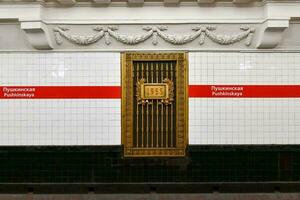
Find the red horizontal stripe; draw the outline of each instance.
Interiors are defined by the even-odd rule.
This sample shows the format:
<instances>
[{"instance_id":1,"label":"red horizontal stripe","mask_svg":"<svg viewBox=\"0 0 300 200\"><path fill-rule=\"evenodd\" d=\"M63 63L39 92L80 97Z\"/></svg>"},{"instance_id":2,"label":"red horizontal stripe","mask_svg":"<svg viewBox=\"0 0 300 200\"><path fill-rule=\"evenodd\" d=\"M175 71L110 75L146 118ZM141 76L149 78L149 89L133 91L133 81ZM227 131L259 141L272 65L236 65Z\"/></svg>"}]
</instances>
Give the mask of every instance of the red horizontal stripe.
<instances>
[{"instance_id":1,"label":"red horizontal stripe","mask_svg":"<svg viewBox=\"0 0 300 200\"><path fill-rule=\"evenodd\" d=\"M198 98L204 97L211 98L291 98L300 97L300 85L189 85L189 97Z\"/></svg>"},{"instance_id":2,"label":"red horizontal stripe","mask_svg":"<svg viewBox=\"0 0 300 200\"><path fill-rule=\"evenodd\" d=\"M19 99L26 98L47 99L87 99L92 99L111 98L113 99L121 97L121 86L8 86L6 87L0 87L1 91L0 92L0 98L8 98ZM9 93L8 90L13 90Z\"/></svg>"},{"instance_id":3,"label":"red horizontal stripe","mask_svg":"<svg viewBox=\"0 0 300 200\"><path fill-rule=\"evenodd\" d=\"M29 98L38 99L103 99L101 98L110 99L114 99L121 98L121 86L2 86L0 89L0 99L31 99ZM296 98L300 97L300 85L189 85L189 97L194 98Z\"/></svg>"}]
</instances>

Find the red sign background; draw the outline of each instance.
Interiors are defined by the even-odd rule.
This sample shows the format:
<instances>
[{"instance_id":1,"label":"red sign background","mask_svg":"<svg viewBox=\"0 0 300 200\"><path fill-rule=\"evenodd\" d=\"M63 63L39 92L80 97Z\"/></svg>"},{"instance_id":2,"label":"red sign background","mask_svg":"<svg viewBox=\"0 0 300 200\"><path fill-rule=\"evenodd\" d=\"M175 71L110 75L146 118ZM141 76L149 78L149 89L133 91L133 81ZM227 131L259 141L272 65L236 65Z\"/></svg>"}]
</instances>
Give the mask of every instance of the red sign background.
<instances>
[{"instance_id":1,"label":"red sign background","mask_svg":"<svg viewBox=\"0 0 300 200\"><path fill-rule=\"evenodd\" d=\"M104 99L114 99L121 98L121 86L0 86L0 99ZM189 85L189 97L192 98L300 98L300 85Z\"/></svg>"}]
</instances>

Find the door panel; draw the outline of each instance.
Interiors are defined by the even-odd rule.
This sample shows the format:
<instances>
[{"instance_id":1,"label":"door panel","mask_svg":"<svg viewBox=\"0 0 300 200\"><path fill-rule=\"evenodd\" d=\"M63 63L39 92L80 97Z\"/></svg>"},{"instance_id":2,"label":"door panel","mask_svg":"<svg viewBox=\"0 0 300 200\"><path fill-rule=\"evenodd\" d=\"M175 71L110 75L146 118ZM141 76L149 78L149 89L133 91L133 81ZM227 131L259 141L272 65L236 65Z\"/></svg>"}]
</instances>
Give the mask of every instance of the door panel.
<instances>
[{"instance_id":1,"label":"door panel","mask_svg":"<svg viewBox=\"0 0 300 200\"><path fill-rule=\"evenodd\" d=\"M185 53L124 53L122 56L122 142L124 146L124 157L160 156L184 156L187 143L187 89L187 57Z\"/></svg>"}]
</instances>

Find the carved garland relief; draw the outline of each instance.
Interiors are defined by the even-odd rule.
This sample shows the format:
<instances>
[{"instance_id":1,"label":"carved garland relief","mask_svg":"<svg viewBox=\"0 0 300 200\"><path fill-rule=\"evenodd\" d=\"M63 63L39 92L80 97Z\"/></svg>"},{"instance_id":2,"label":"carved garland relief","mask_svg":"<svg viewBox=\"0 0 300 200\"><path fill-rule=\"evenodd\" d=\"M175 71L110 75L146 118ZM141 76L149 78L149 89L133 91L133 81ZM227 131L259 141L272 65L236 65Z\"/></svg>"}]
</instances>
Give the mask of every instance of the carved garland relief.
<instances>
[{"instance_id":1,"label":"carved garland relief","mask_svg":"<svg viewBox=\"0 0 300 200\"><path fill-rule=\"evenodd\" d=\"M167 33L168 27L164 25L159 25L157 26L143 26L142 29L146 31L146 33L137 35L132 35L124 34L117 32L118 28L117 26L109 26L105 27L101 26L96 26L92 29L98 33L91 35L83 35L73 34L69 33L69 28L65 26L59 26L54 28L54 32L56 43L60 46L63 42L62 37L77 45L89 45L97 42L104 38L106 46L111 44L111 38L113 38L117 41L127 45L135 45L143 42L147 40L152 37L152 44L157 46L158 42L158 38L162 38L166 42L175 45L181 45L189 43L199 38L198 44L203 45L207 37L214 42L221 45L228 45L233 44L245 39L245 45L247 46L251 45L252 40L255 29L248 26L241 26L240 28L242 32L235 34L231 35L221 34L216 34L214 31L216 30L216 26L208 25L198 25L193 27L192 30L195 32L183 35L173 34Z\"/></svg>"}]
</instances>

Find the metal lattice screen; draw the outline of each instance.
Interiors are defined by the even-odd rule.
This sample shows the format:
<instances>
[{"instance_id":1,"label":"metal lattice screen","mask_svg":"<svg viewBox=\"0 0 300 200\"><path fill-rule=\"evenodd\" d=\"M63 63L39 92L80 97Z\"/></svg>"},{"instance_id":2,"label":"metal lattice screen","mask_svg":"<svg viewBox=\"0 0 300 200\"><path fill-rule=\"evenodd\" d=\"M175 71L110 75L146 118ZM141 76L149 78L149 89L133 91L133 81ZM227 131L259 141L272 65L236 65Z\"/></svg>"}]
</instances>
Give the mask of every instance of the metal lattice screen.
<instances>
[{"instance_id":1,"label":"metal lattice screen","mask_svg":"<svg viewBox=\"0 0 300 200\"><path fill-rule=\"evenodd\" d=\"M187 55L184 53L124 53L122 56L122 142L124 146L124 157L165 156L184 156L187 143L187 129L188 125L187 114L187 104L188 100L187 93Z\"/></svg>"},{"instance_id":2,"label":"metal lattice screen","mask_svg":"<svg viewBox=\"0 0 300 200\"><path fill-rule=\"evenodd\" d=\"M162 148L175 147L176 141L176 99L170 104L162 103L160 99L150 99L144 104L138 102L137 97L137 85L135 85L134 93L133 98L134 106L133 119L134 117L133 142L134 147L158 148ZM134 83L136 83L140 80L144 78L146 83L162 83L166 79L170 80L176 84L176 61L138 61L133 63L133 75ZM154 90L158 88L150 88L155 92L160 92ZM176 88L174 93L176 94ZM176 97L174 94L174 100ZM174 84L174 89L176 86Z\"/></svg>"}]
</instances>

